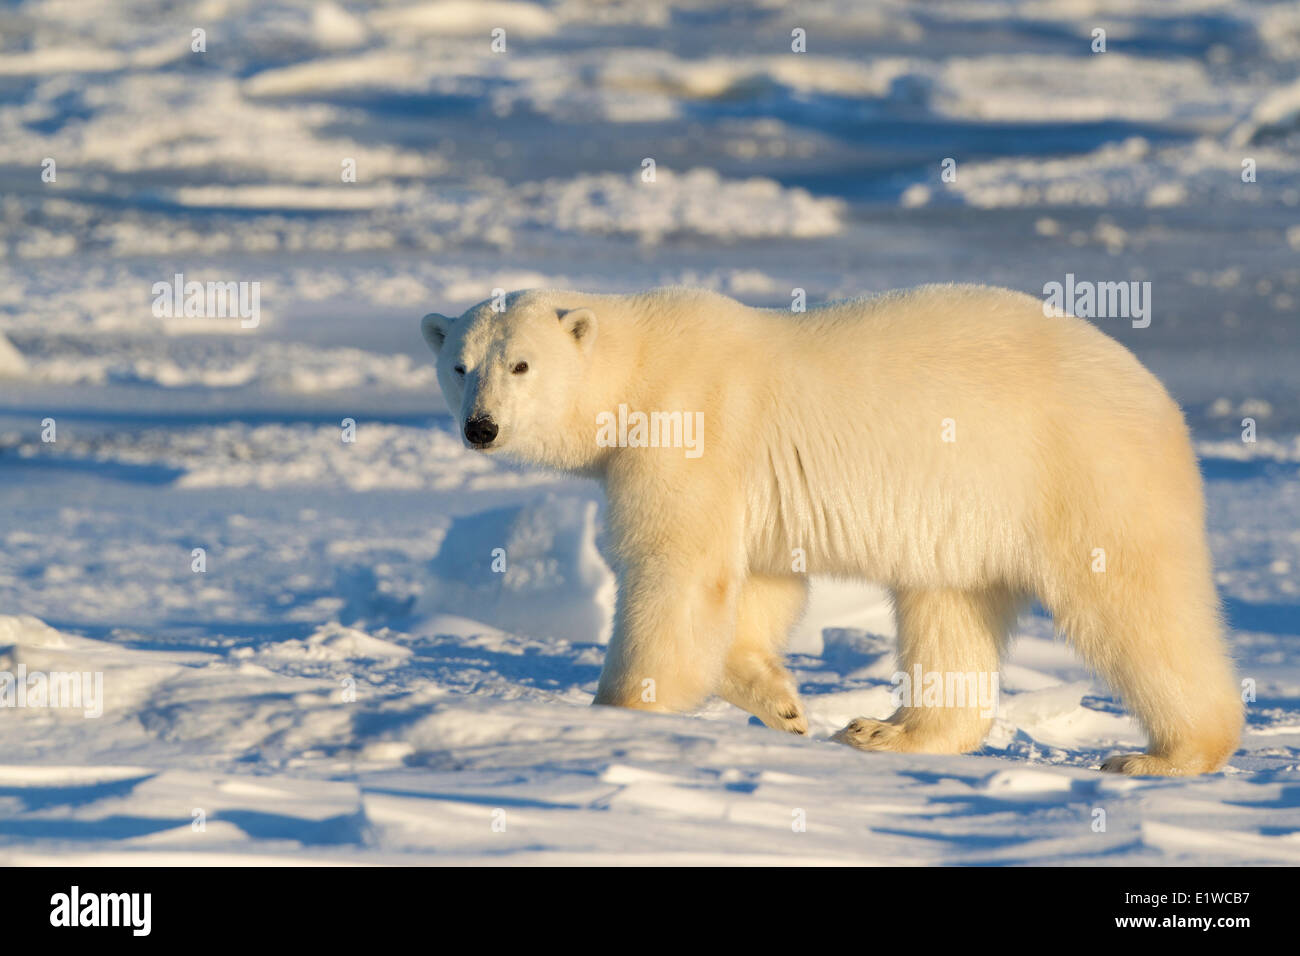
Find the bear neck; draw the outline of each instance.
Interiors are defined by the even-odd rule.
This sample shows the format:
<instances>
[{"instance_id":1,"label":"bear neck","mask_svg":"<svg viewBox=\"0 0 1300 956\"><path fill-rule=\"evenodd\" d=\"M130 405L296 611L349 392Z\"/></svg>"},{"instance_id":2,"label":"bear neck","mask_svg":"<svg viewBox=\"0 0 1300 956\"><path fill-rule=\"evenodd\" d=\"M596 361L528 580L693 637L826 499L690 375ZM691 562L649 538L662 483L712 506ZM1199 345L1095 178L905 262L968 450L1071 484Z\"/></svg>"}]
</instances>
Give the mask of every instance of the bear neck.
<instances>
[{"instance_id":1,"label":"bear neck","mask_svg":"<svg viewBox=\"0 0 1300 956\"><path fill-rule=\"evenodd\" d=\"M672 365L663 361L664 351L681 345L668 340L682 330L669 327L660 313L642 296L611 296L591 304L598 317L597 338L591 353L585 386L575 400L557 460L544 463L565 471L602 480L615 457L629 450L621 447L599 447L596 442L598 418L603 412L618 415L621 404L631 410L648 411L659 409L666 371Z\"/></svg>"}]
</instances>

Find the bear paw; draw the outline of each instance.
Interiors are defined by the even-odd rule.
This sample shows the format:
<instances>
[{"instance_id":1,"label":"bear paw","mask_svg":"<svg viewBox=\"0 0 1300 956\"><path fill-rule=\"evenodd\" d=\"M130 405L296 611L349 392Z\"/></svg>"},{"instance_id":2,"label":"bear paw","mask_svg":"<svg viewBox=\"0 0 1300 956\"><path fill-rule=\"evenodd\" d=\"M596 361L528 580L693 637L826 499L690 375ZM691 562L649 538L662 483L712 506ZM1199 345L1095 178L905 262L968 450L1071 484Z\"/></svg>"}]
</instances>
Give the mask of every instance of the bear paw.
<instances>
[{"instance_id":1,"label":"bear paw","mask_svg":"<svg viewBox=\"0 0 1300 956\"><path fill-rule=\"evenodd\" d=\"M1187 771L1167 758L1144 753L1116 755L1108 758L1101 765L1101 771L1134 776L1183 776Z\"/></svg>"},{"instance_id":2,"label":"bear paw","mask_svg":"<svg viewBox=\"0 0 1300 956\"><path fill-rule=\"evenodd\" d=\"M758 716L768 727L799 735L806 735L808 730L808 722L798 702L794 699L776 704L771 707L769 712Z\"/></svg>"},{"instance_id":3,"label":"bear paw","mask_svg":"<svg viewBox=\"0 0 1300 956\"><path fill-rule=\"evenodd\" d=\"M903 728L897 724L869 718L856 718L833 736L832 740L864 751L899 751L905 749L902 745Z\"/></svg>"}]
</instances>

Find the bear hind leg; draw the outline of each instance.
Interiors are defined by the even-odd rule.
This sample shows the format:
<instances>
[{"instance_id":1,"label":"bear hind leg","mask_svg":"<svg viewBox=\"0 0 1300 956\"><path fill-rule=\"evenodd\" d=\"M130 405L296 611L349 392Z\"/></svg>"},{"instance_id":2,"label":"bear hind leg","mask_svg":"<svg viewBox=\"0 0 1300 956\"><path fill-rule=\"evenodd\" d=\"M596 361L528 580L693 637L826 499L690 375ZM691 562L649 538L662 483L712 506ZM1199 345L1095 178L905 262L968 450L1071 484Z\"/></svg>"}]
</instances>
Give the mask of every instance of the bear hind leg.
<instances>
[{"instance_id":1,"label":"bear hind leg","mask_svg":"<svg viewBox=\"0 0 1300 956\"><path fill-rule=\"evenodd\" d=\"M900 589L894 595L899 637L899 670L914 682L919 671L923 685L910 687L910 698L887 720L856 718L832 738L861 750L936 753L960 753L978 748L992 724L997 696L999 664L1020 607L1020 597L1008 589L997 587L982 590ZM938 699L933 699L924 688L933 678L939 689Z\"/></svg>"},{"instance_id":2,"label":"bear hind leg","mask_svg":"<svg viewBox=\"0 0 1300 956\"><path fill-rule=\"evenodd\" d=\"M1063 629L1081 653L1117 693L1149 735L1147 753L1113 755L1102 763L1102 770L1130 775L1181 776L1220 770L1238 746L1243 719L1243 705L1224 642L1213 588L1207 577L1184 590L1168 579L1099 582L1098 606L1091 611L1066 616ZM1118 601L1124 594L1104 593L1110 588L1126 588L1133 600Z\"/></svg>"}]
</instances>

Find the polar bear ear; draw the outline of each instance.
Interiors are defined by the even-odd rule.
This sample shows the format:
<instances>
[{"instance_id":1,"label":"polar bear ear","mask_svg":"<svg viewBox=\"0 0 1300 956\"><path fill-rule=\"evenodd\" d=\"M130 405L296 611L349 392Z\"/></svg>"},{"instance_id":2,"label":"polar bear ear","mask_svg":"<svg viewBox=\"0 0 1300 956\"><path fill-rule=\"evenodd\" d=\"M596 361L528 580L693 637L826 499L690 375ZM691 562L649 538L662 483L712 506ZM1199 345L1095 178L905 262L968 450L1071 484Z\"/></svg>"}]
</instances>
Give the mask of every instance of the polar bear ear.
<instances>
[{"instance_id":1,"label":"polar bear ear","mask_svg":"<svg viewBox=\"0 0 1300 956\"><path fill-rule=\"evenodd\" d=\"M579 308L560 312L559 317L562 328L581 347L584 352L589 352L595 342L597 325L595 314L589 308Z\"/></svg>"},{"instance_id":2,"label":"polar bear ear","mask_svg":"<svg viewBox=\"0 0 1300 956\"><path fill-rule=\"evenodd\" d=\"M431 313L424 316L421 321L421 331L424 338L435 353L439 353L445 340L453 320L438 313Z\"/></svg>"}]
</instances>

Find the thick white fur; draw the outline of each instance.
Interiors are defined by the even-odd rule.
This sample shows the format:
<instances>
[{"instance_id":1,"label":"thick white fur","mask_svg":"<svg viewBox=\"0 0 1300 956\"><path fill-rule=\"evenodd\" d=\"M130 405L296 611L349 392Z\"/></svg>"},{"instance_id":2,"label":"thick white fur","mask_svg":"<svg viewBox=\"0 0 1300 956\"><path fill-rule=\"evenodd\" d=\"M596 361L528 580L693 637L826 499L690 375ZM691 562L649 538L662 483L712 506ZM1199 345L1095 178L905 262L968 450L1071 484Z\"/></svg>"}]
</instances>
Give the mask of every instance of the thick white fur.
<instances>
[{"instance_id":1,"label":"thick white fur","mask_svg":"<svg viewBox=\"0 0 1300 956\"><path fill-rule=\"evenodd\" d=\"M717 294L677 288L620 297L553 291L513 293L500 313L484 302L457 319L427 315L423 332L439 353L439 380L454 415L488 414L500 425L500 439L486 451L603 480L620 587L615 628L595 703L671 711L690 709L714 692L773 726L801 733L808 727L781 652L806 597L805 575L793 572L795 549L804 549L807 572L870 579L892 589L898 616L901 670L995 672L1020 606L1037 596L1075 647L1121 696L1149 734L1149 752L1110 758L1104 768L1134 774L1192 774L1219 769L1237 746L1243 711L1224 646L1205 533L1201 482L1183 418L1163 387L1127 350L1081 319L1044 317L1041 301L1019 293L976 286L933 286L796 313L751 308ZM856 720L836 738L868 750L959 752L979 747L991 721L975 707L902 707L889 721ZM597 415L624 405L639 411L703 411L703 456L693 459L675 448L603 448L595 443ZM1104 549L1105 571L1095 571L1095 549ZM520 359L530 362L527 374L509 372Z\"/></svg>"}]
</instances>

